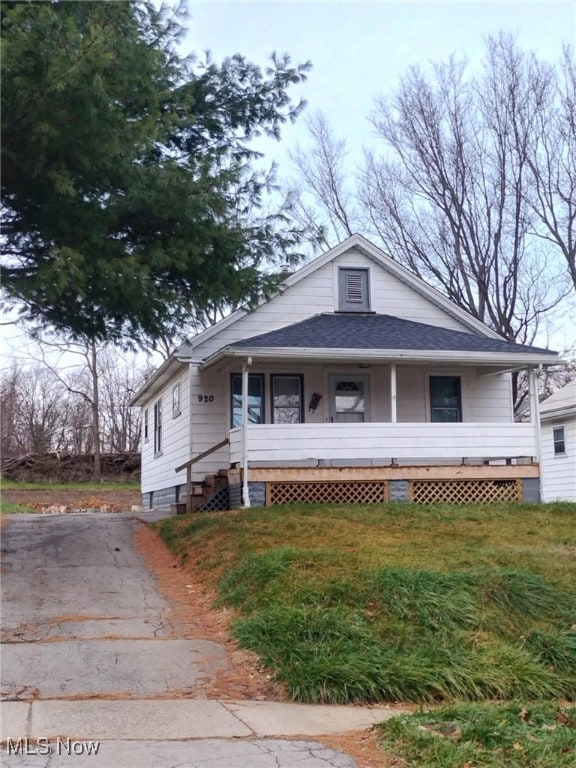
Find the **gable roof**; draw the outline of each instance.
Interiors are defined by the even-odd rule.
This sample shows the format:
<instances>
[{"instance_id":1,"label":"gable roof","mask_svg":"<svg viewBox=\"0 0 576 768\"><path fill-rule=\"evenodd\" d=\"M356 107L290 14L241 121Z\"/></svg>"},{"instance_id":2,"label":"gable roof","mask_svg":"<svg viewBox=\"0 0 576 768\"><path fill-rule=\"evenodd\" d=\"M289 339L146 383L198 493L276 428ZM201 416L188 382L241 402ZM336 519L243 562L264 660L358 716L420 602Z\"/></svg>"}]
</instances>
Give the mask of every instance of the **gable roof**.
<instances>
[{"instance_id":1,"label":"gable roof","mask_svg":"<svg viewBox=\"0 0 576 768\"><path fill-rule=\"evenodd\" d=\"M536 347L516 344L506 340L429 325L392 316L372 313L324 313L276 330L234 342L222 348L205 360L201 367L205 368L226 357L278 358L300 360L304 358L349 360L354 361L401 359L413 361L438 361L441 352L441 359L477 364L516 365L554 363L558 353Z\"/></svg>"},{"instance_id":2,"label":"gable roof","mask_svg":"<svg viewBox=\"0 0 576 768\"><path fill-rule=\"evenodd\" d=\"M356 250L379 265L460 323L474 332L494 338L500 338L498 334L455 304L434 288L418 277L360 234L355 234L314 259L286 278L282 283L281 290L284 291L303 280L326 264L349 251ZM194 349L230 326L248 313L247 309L242 308L232 313L209 328L188 340L176 350L175 354L179 357L191 357ZM273 298L261 301L261 305L275 300Z\"/></svg>"}]
</instances>

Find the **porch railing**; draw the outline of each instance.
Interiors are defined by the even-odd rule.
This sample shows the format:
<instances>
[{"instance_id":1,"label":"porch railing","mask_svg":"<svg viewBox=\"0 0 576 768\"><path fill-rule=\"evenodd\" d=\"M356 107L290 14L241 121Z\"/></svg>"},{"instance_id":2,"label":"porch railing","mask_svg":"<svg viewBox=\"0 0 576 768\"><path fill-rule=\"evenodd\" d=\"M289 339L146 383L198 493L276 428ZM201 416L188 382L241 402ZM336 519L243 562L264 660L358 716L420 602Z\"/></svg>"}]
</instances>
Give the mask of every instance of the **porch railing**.
<instances>
[{"instance_id":1,"label":"porch railing","mask_svg":"<svg viewBox=\"0 0 576 768\"><path fill-rule=\"evenodd\" d=\"M396 461L409 462L463 460L505 460L523 457L537 457L537 448L534 425L527 423L337 423L310 424L276 424L249 425L247 431L247 448L249 464L253 466L279 465L283 462L298 463L312 463L320 461L381 461L386 464ZM242 427L230 431L230 464L242 462Z\"/></svg>"}]
</instances>

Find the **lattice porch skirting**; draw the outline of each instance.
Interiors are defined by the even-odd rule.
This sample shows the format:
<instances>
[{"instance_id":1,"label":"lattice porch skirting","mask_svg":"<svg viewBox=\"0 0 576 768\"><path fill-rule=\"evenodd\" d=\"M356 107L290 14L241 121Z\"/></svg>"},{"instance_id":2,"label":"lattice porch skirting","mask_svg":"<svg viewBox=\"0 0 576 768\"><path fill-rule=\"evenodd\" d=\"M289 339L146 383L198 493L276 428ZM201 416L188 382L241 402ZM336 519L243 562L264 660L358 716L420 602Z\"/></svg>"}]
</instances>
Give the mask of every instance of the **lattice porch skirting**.
<instances>
[{"instance_id":1,"label":"lattice porch skirting","mask_svg":"<svg viewBox=\"0 0 576 768\"><path fill-rule=\"evenodd\" d=\"M481 502L516 501L522 501L522 481L517 479L490 480L459 480L455 481L443 480L412 480L410 484L409 497L411 501L418 503L439 503L444 502L458 504Z\"/></svg>"},{"instance_id":2,"label":"lattice porch skirting","mask_svg":"<svg viewBox=\"0 0 576 768\"><path fill-rule=\"evenodd\" d=\"M266 505L298 503L382 503L390 499L388 481L364 481L330 482L267 482ZM409 500L418 503L448 503L457 504L506 501L522 501L522 479L487 479L481 480L409 480Z\"/></svg>"},{"instance_id":3,"label":"lattice porch skirting","mask_svg":"<svg viewBox=\"0 0 576 768\"><path fill-rule=\"evenodd\" d=\"M388 481L351 481L347 482L273 482L267 483L266 505L286 504L298 502L306 503L381 503L388 500Z\"/></svg>"}]
</instances>

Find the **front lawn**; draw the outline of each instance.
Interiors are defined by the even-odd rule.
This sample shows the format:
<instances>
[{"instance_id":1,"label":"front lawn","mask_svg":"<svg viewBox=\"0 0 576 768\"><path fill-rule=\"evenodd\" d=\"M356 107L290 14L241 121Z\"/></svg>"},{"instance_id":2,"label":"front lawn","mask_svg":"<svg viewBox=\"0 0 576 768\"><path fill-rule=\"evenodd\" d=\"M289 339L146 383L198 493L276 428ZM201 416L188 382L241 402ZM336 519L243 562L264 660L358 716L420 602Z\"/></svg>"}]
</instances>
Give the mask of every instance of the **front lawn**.
<instances>
[{"instance_id":1,"label":"front lawn","mask_svg":"<svg viewBox=\"0 0 576 768\"><path fill-rule=\"evenodd\" d=\"M33 508L27 505L10 502L4 500L0 500L0 514L21 514L34 513L35 511Z\"/></svg>"},{"instance_id":2,"label":"front lawn","mask_svg":"<svg viewBox=\"0 0 576 768\"><path fill-rule=\"evenodd\" d=\"M257 652L275 676L285 682L292 697L298 701L340 703L391 701L415 702L573 699L576 695L576 504L429 506L391 504L380 506L301 506L172 517L156 525L172 551L200 565L219 592L220 601L239 610L233 629L242 646Z\"/></svg>"},{"instance_id":3,"label":"front lawn","mask_svg":"<svg viewBox=\"0 0 576 768\"><path fill-rule=\"evenodd\" d=\"M515 703L505 705L469 704L454 705L394 718L377 726L382 746L397 759L392 765L419 768L573 768L576 760L576 707L565 707L550 703L524 705Z\"/></svg>"},{"instance_id":4,"label":"front lawn","mask_svg":"<svg viewBox=\"0 0 576 768\"><path fill-rule=\"evenodd\" d=\"M16 481L5 479L1 479L2 490L23 490L40 491L44 490L57 491L87 491L116 490L120 491L127 490L133 490L137 491L141 488L139 481L101 482L102 483L89 482L74 482L64 483L41 481L36 482L28 481Z\"/></svg>"}]
</instances>

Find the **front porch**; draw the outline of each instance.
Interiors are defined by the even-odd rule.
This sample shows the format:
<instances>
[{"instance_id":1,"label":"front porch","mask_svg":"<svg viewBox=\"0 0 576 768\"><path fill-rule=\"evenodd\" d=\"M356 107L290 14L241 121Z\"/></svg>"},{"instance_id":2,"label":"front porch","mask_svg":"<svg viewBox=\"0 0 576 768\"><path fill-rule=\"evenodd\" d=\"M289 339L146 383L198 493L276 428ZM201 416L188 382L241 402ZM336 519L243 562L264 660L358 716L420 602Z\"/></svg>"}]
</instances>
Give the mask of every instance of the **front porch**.
<instances>
[{"instance_id":1,"label":"front porch","mask_svg":"<svg viewBox=\"0 0 576 768\"><path fill-rule=\"evenodd\" d=\"M231 426L216 434L222 441L211 448L205 432L196 444L205 450L177 471L200 459L187 483L228 470L229 503L232 508L298 502L325 503L379 503L387 501L445 502L539 501L539 424L535 365L519 365L509 368L508 355L459 351L439 354L436 349L406 353L383 349L340 350L288 349L235 349L233 344L199 366L199 399L229 381L230 415L220 412ZM530 423L513 422L510 373L528 367L530 388ZM199 508L208 508L199 498Z\"/></svg>"},{"instance_id":2,"label":"front porch","mask_svg":"<svg viewBox=\"0 0 576 768\"><path fill-rule=\"evenodd\" d=\"M178 511L209 510L294 503L384 503L390 501L425 503L453 503L515 501L538 502L540 477L537 430L532 423L334 423L317 424L249 424L231 429L228 437L176 469L188 471L184 501L174 505ZM192 482L192 466L217 451L222 461L224 450L227 454L226 465L200 482Z\"/></svg>"},{"instance_id":3,"label":"front porch","mask_svg":"<svg viewBox=\"0 0 576 768\"><path fill-rule=\"evenodd\" d=\"M428 503L446 502L454 503L509 501L539 501L539 467L536 461L536 433L532 424L442 423L330 423L290 425L248 425L245 434L241 426L230 431L230 443L229 497L231 506L238 507L247 502L252 506L292 503L383 503L389 501Z\"/></svg>"}]
</instances>

